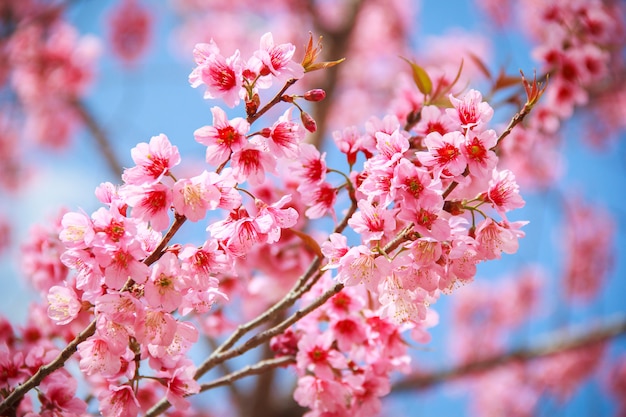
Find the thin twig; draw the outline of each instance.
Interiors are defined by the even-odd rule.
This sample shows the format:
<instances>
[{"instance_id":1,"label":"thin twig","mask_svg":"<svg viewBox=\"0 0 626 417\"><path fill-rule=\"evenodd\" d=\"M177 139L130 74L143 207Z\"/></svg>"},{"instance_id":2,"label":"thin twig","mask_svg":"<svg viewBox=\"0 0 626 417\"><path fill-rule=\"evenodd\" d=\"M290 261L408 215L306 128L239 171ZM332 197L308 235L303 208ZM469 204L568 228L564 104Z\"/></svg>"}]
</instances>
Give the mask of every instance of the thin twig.
<instances>
[{"instance_id":1,"label":"thin twig","mask_svg":"<svg viewBox=\"0 0 626 417\"><path fill-rule=\"evenodd\" d=\"M248 117L246 121L250 124L257 120L270 109L281 101L283 95L286 91L290 87L297 82L297 79L290 78L281 89L274 97L271 101L270 101L262 108L253 115Z\"/></svg>"},{"instance_id":2,"label":"thin twig","mask_svg":"<svg viewBox=\"0 0 626 417\"><path fill-rule=\"evenodd\" d=\"M207 383L200 384L200 392L202 392L225 385L229 385L238 380L248 376L261 374L269 370L289 365L296 362L294 356L284 356L279 358L263 360L254 365L247 366L238 371L236 371Z\"/></svg>"},{"instance_id":3,"label":"thin twig","mask_svg":"<svg viewBox=\"0 0 626 417\"><path fill-rule=\"evenodd\" d=\"M111 146L111 143L101 127L87 108L85 104L78 100L72 100L70 103L81 118L84 124L95 140L95 141L109 168L116 177L120 178L123 172L123 168L115 154Z\"/></svg>"},{"instance_id":4,"label":"thin twig","mask_svg":"<svg viewBox=\"0 0 626 417\"><path fill-rule=\"evenodd\" d=\"M626 333L626 317L621 317L606 323L595 326L584 331L579 331L572 335L561 332L556 332L545 338L543 343L539 343L533 347L524 347L505 353L496 355L452 368L435 372L408 377L393 385L392 391L420 390L428 388L438 384L480 372L487 371L512 362L526 362L536 359L575 349L593 345L616 337Z\"/></svg>"}]
</instances>

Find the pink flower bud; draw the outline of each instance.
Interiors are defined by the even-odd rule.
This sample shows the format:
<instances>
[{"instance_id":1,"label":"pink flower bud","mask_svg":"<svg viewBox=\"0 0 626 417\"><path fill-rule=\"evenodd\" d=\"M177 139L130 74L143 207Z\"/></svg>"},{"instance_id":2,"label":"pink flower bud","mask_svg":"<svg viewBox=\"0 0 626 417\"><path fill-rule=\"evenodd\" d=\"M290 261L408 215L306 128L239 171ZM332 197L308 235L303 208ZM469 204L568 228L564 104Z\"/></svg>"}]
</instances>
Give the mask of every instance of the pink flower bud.
<instances>
[{"instance_id":1,"label":"pink flower bud","mask_svg":"<svg viewBox=\"0 0 626 417\"><path fill-rule=\"evenodd\" d=\"M306 112L302 111L301 114L301 120L304 126L308 131L314 133L317 129L317 125L314 119Z\"/></svg>"},{"instance_id":2,"label":"pink flower bud","mask_svg":"<svg viewBox=\"0 0 626 417\"><path fill-rule=\"evenodd\" d=\"M326 96L326 92L322 89L314 89L307 91L304 95L304 99L308 101L317 102L323 100Z\"/></svg>"}]
</instances>

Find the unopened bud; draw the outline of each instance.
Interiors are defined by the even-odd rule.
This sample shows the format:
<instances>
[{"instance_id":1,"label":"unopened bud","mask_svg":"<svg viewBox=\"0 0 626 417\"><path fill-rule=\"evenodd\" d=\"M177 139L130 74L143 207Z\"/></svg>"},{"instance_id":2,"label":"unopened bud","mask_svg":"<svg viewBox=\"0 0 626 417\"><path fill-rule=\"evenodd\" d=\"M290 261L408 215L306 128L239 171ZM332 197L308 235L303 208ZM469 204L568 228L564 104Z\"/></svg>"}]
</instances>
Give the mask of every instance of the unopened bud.
<instances>
[{"instance_id":1,"label":"unopened bud","mask_svg":"<svg viewBox=\"0 0 626 417\"><path fill-rule=\"evenodd\" d=\"M308 101L317 102L322 100L326 97L326 93L325 90L321 89L313 89L308 91L303 95L304 99Z\"/></svg>"},{"instance_id":2,"label":"unopened bud","mask_svg":"<svg viewBox=\"0 0 626 417\"><path fill-rule=\"evenodd\" d=\"M316 131L317 129L317 125L314 119L306 112L302 111L301 114L301 120L304 126L308 131L312 133Z\"/></svg>"},{"instance_id":3,"label":"unopened bud","mask_svg":"<svg viewBox=\"0 0 626 417\"><path fill-rule=\"evenodd\" d=\"M246 115L250 117L255 115L257 111L260 104L260 99L259 95L255 93L251 99L246 101L245 105L246 107Z\"/></svg>"}]
</instances>

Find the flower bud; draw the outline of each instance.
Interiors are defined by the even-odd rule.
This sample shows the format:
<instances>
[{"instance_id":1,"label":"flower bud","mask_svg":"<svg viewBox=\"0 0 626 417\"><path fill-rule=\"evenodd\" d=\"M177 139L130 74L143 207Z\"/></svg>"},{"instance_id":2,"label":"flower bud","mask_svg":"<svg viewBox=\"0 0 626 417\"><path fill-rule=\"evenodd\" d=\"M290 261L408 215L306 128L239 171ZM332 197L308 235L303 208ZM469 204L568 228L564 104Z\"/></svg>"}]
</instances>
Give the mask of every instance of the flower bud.
<instances>
[{"instance_id":1,"label":"flower bud","mask_svg":"<svg viewBox=\"0 0 626 417\"><path fill-rule=\"evenodd\" d=\"M306 112L302 111L301 114L301 120L304 126L308 131L312 133L316 131L317 129L317 125L314 119Z\"/></svg>"},{"instance_id":2,"label":"flower bud","mask_svg":"<svg viewBox=\"0 0 626 417\"><path fill-rule=\"evenodd\" d=\"M308 91L303 95L304 99L308 101L317 102L322 100L326 97L326 93L325 90L321 89L313 89Z\"/></svg>"}]
</instances>

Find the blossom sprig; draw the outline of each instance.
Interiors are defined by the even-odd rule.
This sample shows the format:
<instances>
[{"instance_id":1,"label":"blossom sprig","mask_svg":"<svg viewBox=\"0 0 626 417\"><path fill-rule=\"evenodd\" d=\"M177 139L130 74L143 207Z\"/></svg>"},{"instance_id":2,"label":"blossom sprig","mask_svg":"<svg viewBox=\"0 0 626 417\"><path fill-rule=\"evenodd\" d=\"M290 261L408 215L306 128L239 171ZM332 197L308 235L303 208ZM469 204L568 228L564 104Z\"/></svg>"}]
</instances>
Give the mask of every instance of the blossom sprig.
<instances>
[{"instance_id":1,"label":"blossom sprig","mask_svg":"<svg viewBox=\"0 0 626 417\"><path fill-rule=\"evenodd\" d=\"M402 333L408 330L415 341L428 341L427 329L436 322L433 306L439 296L473 280L477 264L516 251L524 222L509 222L504 214L523 204L512 174L498 168L497 135L489 125L494 111L478 91L447 97L447 104L429 103L415 126L402 126L394 115L368 121L365 134L352 127L332 135L340 151L346 155L350 174L328 167L325 154L303 140L314 125L287 90L316 65L317 50L310 45L303 65L292 62L295 48L290 44L275 45L271 34L264 34L258 50L245 62L238 51L226 58L213 41L195 46L196 65L189 78L192 86L206 85L205 98L222 99L229 108L245 102L245 115L230 118L220 106L211 107L213 122L194 131L196 141L206 146L205 162L211 167L191 176L175 172L183 159L164 133L138 145L130 152L135 165L123 171L121 187L103 183L96 192L103 206L93 213L67 212L59 224L60 259L70 273L47 286L50 320L73 329L87 316L92 322L72 347L78 351L80 369L87 378L100 381L98 397L103 414L122 405L134 415L139 411L138 398L146 394L163 398L144 412L156 416L173 404L181 413L189 407L187 397L201 392L200 378L212 368L268 342L293 359L285 360L297 369L296 401L318 412L370 415L380 407L379 399L389 391L391 372L407 370L408 358ZM247 309L261 311L241 325L196 368L187 354L199 336L198 324L220 320L211 309L215 303L224 305L241 296ZM170 242L184 222L206 222L210 236L201 245ZM329 216L335 228L325 237L306 232L306 221ZM251 127L271 108L285 102L290 105L277 119L251 132ZM258 92L278 81L284 85L264 106ZM349 206L337 221L338 196L347 193ZM310 89L300 97L316 103L325 94ZM329 173L340 173L344 181L336 187L326 178ZM340 402L324 396L329 389L342 393ZM358 240L349 243L344 231L350 226ZM291 118L294 107L301 112L301 124ZM357 166L357 153L364 156L363 166ZM479 210L483 218L477 222L473 213ZM254 286L267 289L253 295ZM436 121L441 130L427 127ZM244 369L232 377L251 373ZM204 384L207 389L222 382Z\"/></svg>"}]
</instances>

